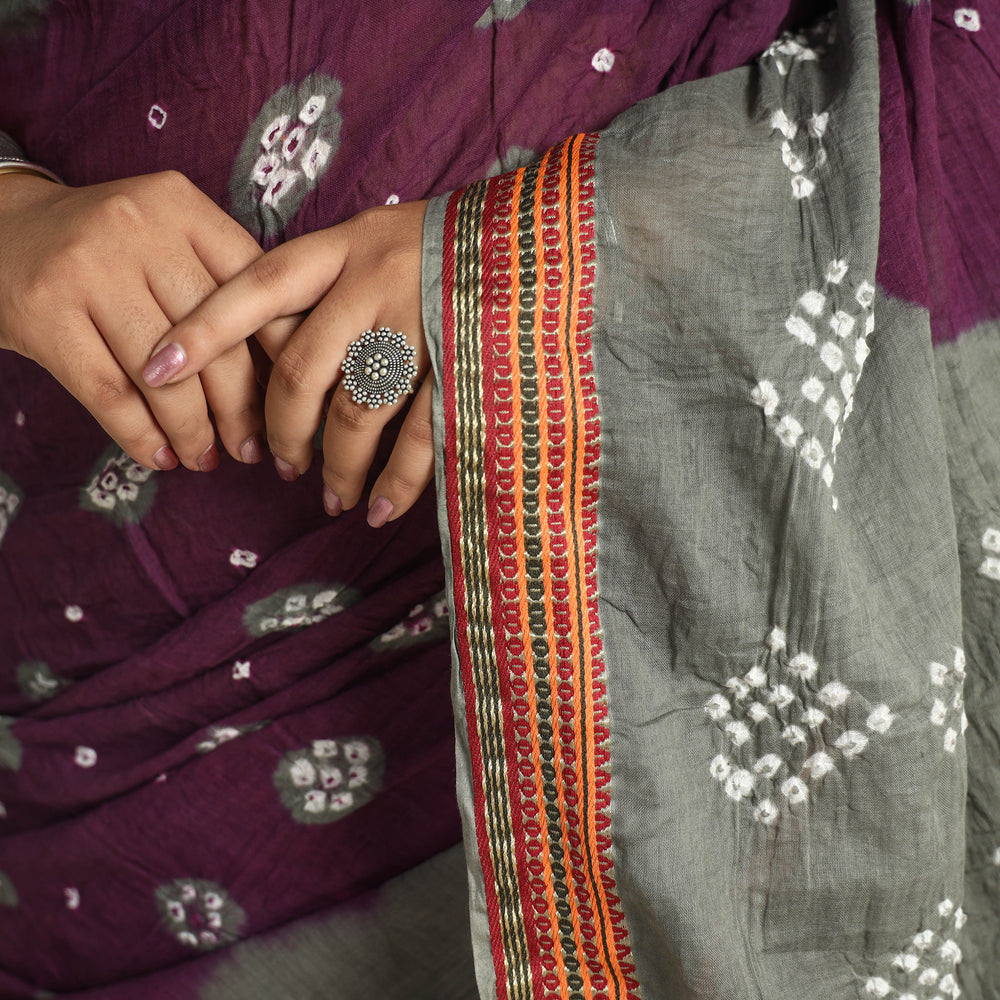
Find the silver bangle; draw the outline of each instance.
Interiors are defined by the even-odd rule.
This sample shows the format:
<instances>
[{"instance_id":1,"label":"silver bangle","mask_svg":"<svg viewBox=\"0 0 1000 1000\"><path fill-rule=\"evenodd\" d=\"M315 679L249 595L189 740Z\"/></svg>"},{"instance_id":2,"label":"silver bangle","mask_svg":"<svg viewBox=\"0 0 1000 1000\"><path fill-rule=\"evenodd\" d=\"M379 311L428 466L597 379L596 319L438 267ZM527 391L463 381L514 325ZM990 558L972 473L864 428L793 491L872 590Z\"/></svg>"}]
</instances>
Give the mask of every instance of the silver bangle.
<instances>
[{"instance_id":1,"label":"silver bangle","mask_svg":"<svg viewBox=\"0 0 1000 1000\"><path fill-rule=\"evenodd\" d=\"M37 164L21 158L1 158L0 163L0 174L9 173L21 173L30 174L42 177L60 184L64 183L55 173Z\"/></svg>"}]
</instances>

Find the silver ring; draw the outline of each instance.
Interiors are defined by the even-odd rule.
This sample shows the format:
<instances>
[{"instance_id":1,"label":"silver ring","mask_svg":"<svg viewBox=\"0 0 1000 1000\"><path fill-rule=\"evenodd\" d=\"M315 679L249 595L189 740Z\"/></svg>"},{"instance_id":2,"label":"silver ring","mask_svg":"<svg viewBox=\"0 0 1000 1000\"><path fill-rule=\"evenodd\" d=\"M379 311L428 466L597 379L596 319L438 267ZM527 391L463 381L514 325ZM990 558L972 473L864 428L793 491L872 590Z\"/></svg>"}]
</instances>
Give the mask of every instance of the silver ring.
<instances>
[{"instance_id":1,"label":"silver ring","mask_svg":"<svg viewBox=\"0 0 1000 1000\"><path fill-rule=\"evenodd\" d=\"M348 346L347 354L341 366L344 374L344 386L358 405L364 405L371 409L394 404L401 396L412 392L417 370L415 363L416 349L409 345L404 334L400 332L393 333L389 327L381 327L377 331L367 330Z\"/></svg>"}]
</instances>

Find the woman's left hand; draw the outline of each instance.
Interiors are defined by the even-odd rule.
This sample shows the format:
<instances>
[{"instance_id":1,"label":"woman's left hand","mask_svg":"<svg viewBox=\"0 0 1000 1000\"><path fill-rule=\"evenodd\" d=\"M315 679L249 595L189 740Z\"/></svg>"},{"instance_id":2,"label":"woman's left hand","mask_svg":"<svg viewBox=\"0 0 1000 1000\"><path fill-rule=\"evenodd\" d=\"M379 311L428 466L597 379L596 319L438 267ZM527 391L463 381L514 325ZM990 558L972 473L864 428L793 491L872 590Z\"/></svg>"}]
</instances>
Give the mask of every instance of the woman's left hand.
<instances>
[{"instance_id":1,"label":"woman's left hand","mask_svg":"<svg viewBox=\"0 0 1000 1000\"><path fill-rule=\"evenodd\" d=\"M295 480L312 464L313 440L329 400L323 443L324 507L333 516L358 504L384 427L405 405L407 397L374 409L355 402L340 372L350 344L365 331L386 327L403 333L416 352L415 393L389 460L373 486L368 503L368 523L377 528L409 510L433 476L431 379L425 379L430 363L421 320L421 250L425 201L368 210L339 226L302 236L267 253L209 296L157 345L143 375L149 385L175 384L198 373L215 358L274 319L313 310L281 343L272 334L257 335L274 364L267 389L265 412L267 438L282 479ZM179 362L165 371L159 354L172 345L181 349L163 355Z\"/></svg>"}]
</instances>

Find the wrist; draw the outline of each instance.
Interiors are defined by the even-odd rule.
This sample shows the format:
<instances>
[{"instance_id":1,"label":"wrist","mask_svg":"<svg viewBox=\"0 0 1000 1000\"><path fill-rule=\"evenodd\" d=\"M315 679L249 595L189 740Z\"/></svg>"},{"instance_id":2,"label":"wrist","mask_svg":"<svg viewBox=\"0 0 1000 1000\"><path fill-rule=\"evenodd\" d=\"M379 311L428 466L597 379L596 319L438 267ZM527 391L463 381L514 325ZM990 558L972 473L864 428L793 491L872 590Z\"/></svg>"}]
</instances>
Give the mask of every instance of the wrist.
<instances>
[{"instance_id":1,"label":"wrist","mask_svg":"<svg viewBox=\"0 0 1000 1000\"><path fill-rule=\"evenodd\" d=\"M27 206L36 201L40 201L62 190L62 186L55 184L45 176L33 171L0 171L0 213Z\"/></svg>"}]
</instances>

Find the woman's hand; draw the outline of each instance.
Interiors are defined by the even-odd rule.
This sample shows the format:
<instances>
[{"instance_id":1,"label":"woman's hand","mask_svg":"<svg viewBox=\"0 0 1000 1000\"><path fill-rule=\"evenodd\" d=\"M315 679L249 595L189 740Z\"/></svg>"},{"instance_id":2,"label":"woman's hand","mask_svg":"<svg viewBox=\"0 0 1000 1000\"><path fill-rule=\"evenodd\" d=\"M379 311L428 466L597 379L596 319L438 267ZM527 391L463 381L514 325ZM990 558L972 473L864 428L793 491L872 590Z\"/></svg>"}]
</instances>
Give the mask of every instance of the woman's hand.
<instances>
[{"instance_id":1,"label":"woman's hand","mask_svg":"<svg viewBox=\"0 0 1000 1000\"><path fill-rule=\"evenodd\" d=\"M155 391L142 382L141 371L152 346L214 290L262 253L257 244L241 227L179 173L169 172L72 189L29 174L0 175L0 345L33 359L54 375L92 414L133 459L151 468L170 469L179 464L206 471L219 464L209 407L227 451L240 461L254 462L263 457L263 413L248 346L235 342L196 379Z\"/></svg>"},{"instance_id":2,"label":"woman's hand","mask_svg":"<svg viewBox=\"0 0 1000 1000\"><path fill-rule=\"evenodd\" d=\"M265 404L268 440L281 478L292 481L304 472L312 462L313 438L326 412L324 439L324 506L332 516L358 503L384 426L406 405L406 398L372 410L356 402L344 386L341 368L350 344L365 331L386 327L403 333L414 350L419 381L429 369L429 357L423 335L420 292L422 232L425 202L371 209L341 225L295 239L260 258L212 295L163 340L143 373L149 386L178 386L254 332L274 362ZM433 476L431 380L426 380L416 390L390 458L368 498L368 522L377 527L409 510ZM277 317L292 317L313 306L311 313L292 334L259 329Z\"/></svg>"}]
</instances>

